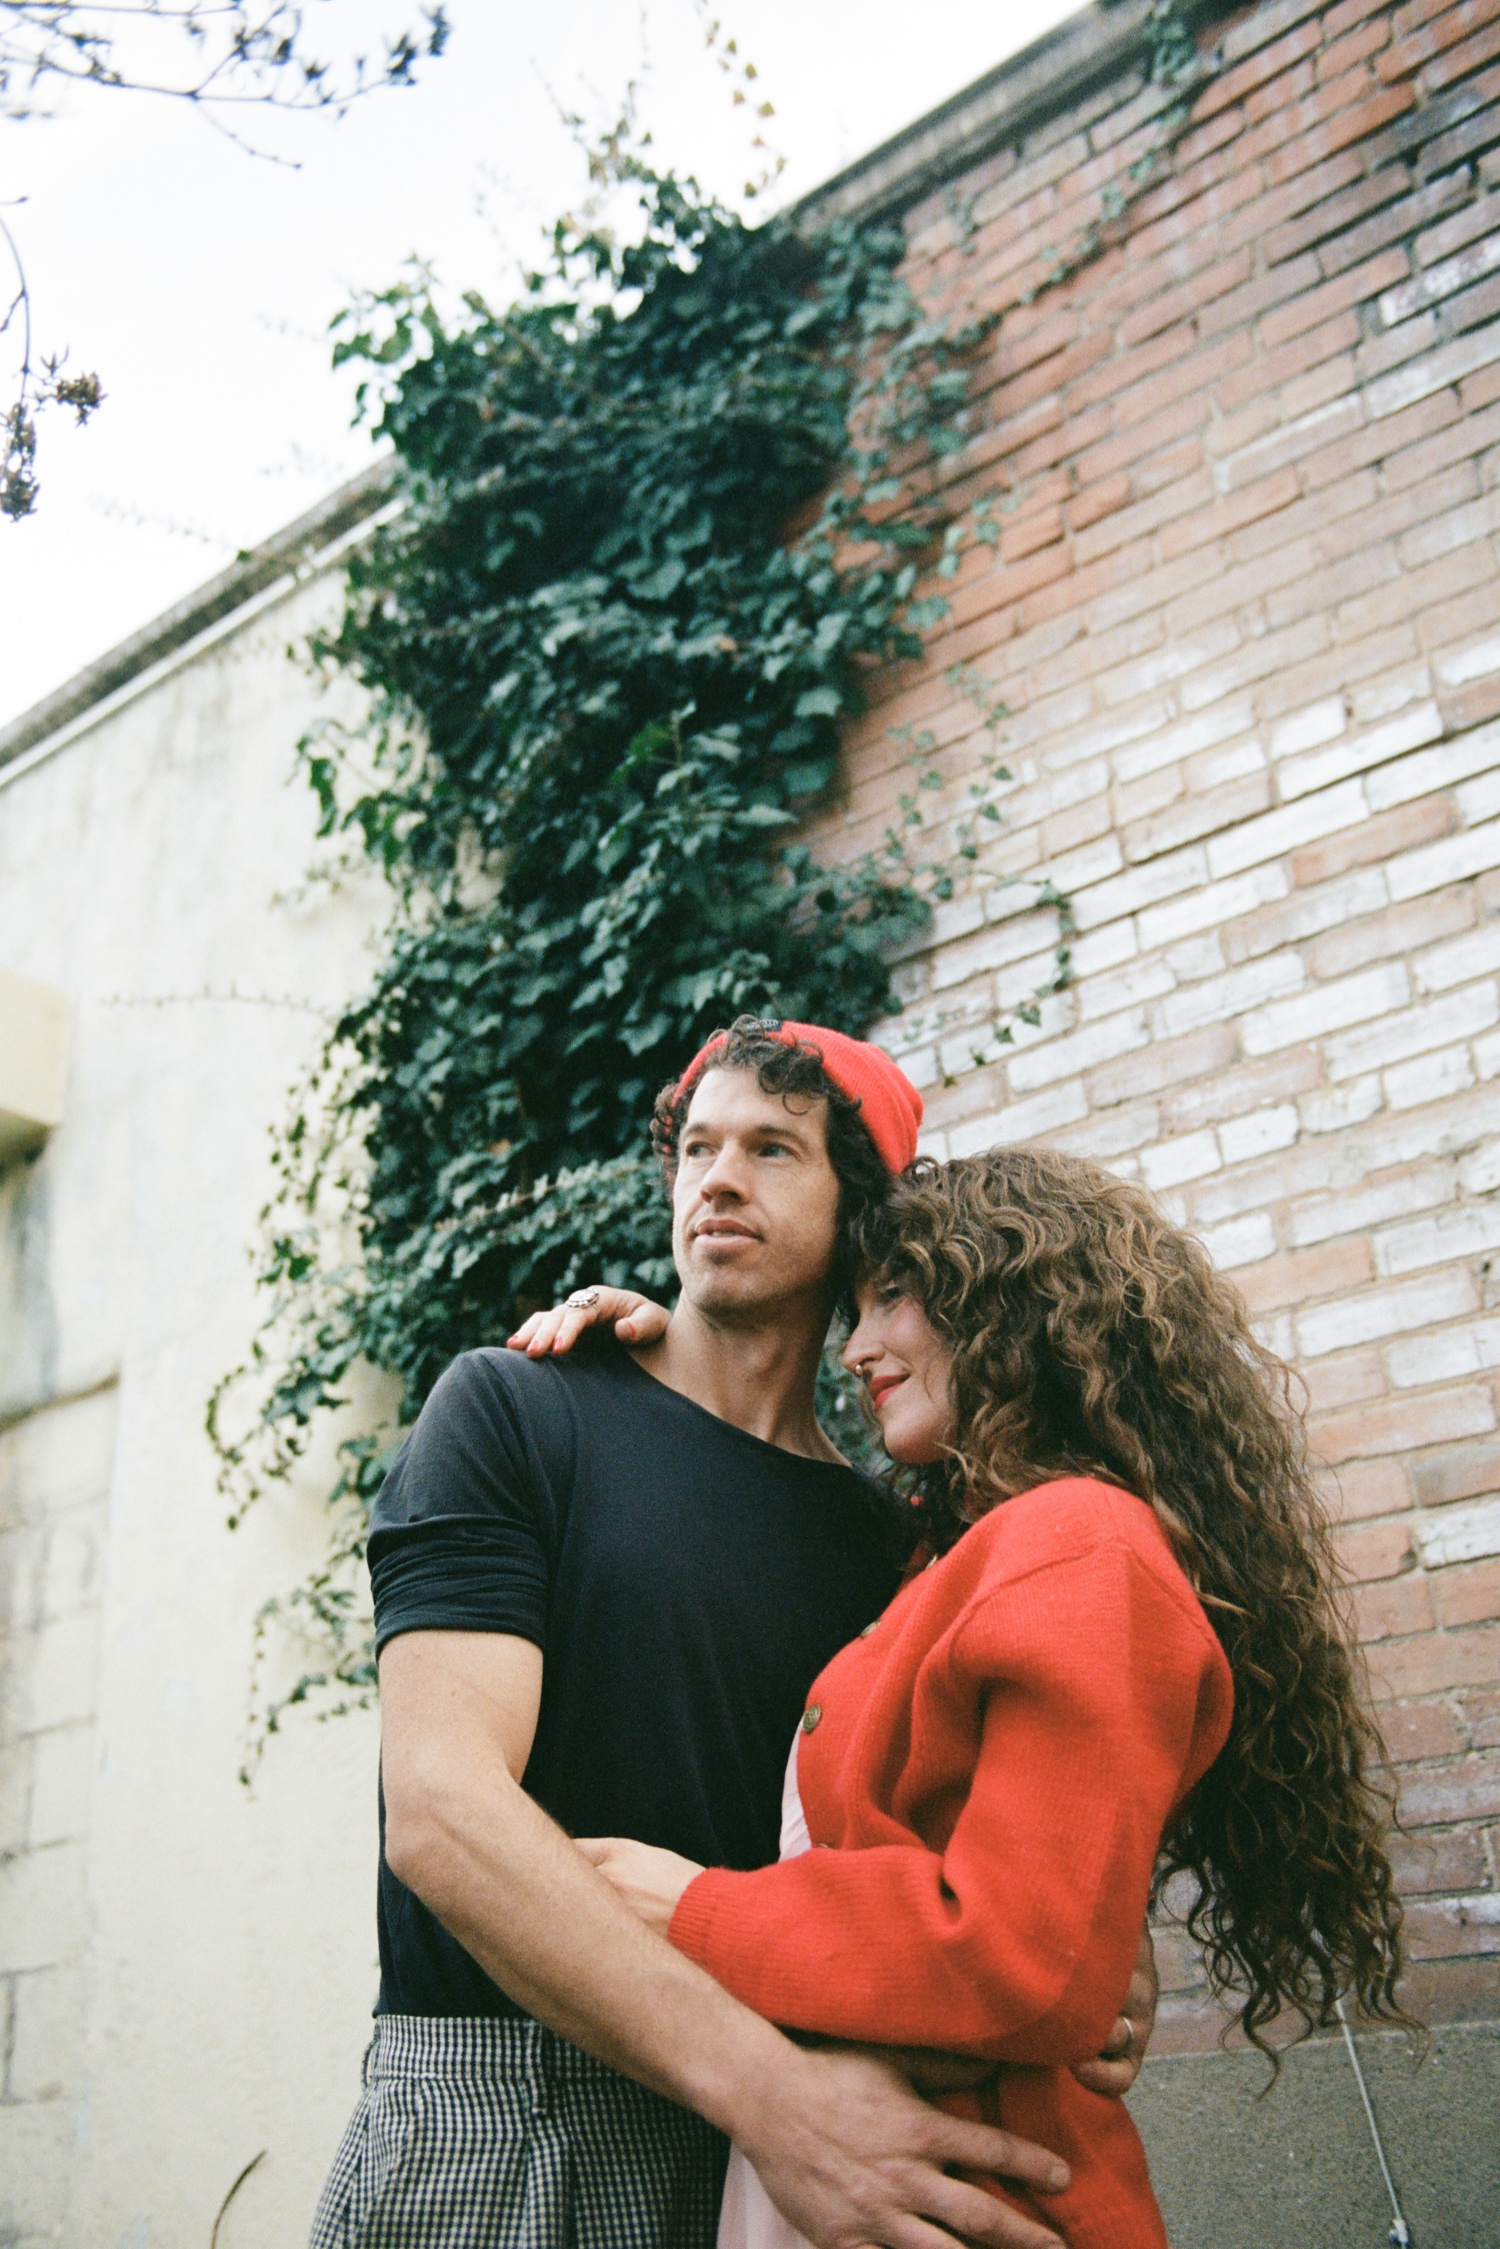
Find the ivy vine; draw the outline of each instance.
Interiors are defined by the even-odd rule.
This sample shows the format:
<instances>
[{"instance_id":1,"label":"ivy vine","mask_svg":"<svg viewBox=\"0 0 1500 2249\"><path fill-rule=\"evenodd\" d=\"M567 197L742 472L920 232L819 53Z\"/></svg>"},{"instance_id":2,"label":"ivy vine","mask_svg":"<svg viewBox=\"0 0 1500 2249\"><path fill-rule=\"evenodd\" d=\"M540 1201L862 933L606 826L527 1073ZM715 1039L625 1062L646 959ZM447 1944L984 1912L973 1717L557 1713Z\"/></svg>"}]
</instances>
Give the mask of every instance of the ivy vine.
<instances>
[{"instance_id":1,"label":"ivy vine","mask_svg":"<svg viewBox=\"0 0 1500 2249\"><path fill-rule=\"evenodd\" d=\"M992 746L957 806L923 735L901 739L914 778L881 845L839 867L816 860L798 830L833 788L841 724L863 709L870 670L918 654L948 605L939 588L971 545L996 538L987 502L959 510L945 497L944 461L968 442L969 369L994 323L933 318L900 279L901 229L745 220L647 161L642 143L617 130L595 168L635 215L618 231L592 210L555 227L547 260L502 307L470 293L452 313L420 267L342 317L334 356L361 367L360 407L397 455L400 506L350 562L342 621L315 646L317 664L363 687L364 721L319 720L299 748L330 846L382 871L395 905L374 981L338 1018L278 1134L259 1276L269 1311L246 1364L220 1383L207 1412L232 1523L339 1421L357 1362L387 1370L405 1423L449 1360L587 1277L663 1292L671 1283L668 1213L646 1144L652 1097L712 1027L743 1011L798 1016L859 1033L897 1008L892 960L969 871L1008 777L994 745L1003 710L974 673L949 675L977 704ZM290 1704L334 1711L368 1698L374 1676L356 1566L391 1437L355 1431L339 1444L326 1555L305 1582L261 1611L250 1764ZM306 1668L284 1695L263 1683L273 1627L301 1638ZM1043 994L1069 981L1067 900L1044 888L1063 925Z\"/></svg>"}]
</instances>

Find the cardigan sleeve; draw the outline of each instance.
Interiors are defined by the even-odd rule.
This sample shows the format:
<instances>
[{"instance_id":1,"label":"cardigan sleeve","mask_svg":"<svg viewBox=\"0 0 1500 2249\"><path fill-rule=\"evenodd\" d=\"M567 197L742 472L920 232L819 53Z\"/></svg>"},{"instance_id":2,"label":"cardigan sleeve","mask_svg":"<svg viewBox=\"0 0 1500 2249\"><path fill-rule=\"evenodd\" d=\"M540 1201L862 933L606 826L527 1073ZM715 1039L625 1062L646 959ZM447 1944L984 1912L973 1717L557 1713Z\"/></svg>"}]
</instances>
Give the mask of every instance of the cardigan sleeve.
<instances>
[{"instance_id":1,"label":"cardigan sleeve","mask_svg":"<svg viewBox=\"0 0 1500 2249\"><path fill-rule=\"evenodd\" d=\"M670 1940L757 2012L788 2027L858 2040L927 2046L1001 2061L1067 2063L1101 2050L1128 1985L1162 1831L1175 1805L1220 1747L1228 1726L1229 1672L1206 1626L1125 1543L1112 1540L1043 1566L985 1596L957 1633L950 1663L974 1710L978 1747L971 1788L942 1853L906 1841L822 1850L750 1873L709 1868L686 1888L670 1926Z\"/></svg>"}]
</instances>

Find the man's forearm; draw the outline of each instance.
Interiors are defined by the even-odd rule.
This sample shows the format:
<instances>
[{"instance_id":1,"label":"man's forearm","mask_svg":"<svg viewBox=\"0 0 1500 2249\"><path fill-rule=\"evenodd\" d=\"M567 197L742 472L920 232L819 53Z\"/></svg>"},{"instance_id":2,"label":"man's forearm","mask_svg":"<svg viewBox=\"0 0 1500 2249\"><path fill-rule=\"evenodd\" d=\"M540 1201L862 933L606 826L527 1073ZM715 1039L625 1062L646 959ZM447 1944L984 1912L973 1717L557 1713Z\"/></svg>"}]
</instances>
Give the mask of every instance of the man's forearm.
<instances>
[{"instance_id":1,"label":"man's forearm","mask_svg":"<svg viewBox=\"0 0 1500 2249\"><path fill-rule=\"evenodd\" d=\"M492 1767L477 1783L472 1767L449 1789L429 1775L417 1812L389 1814L386 1852L394 1873L411 1888L500 1987L541 2021L598 2058L696 2110L728 2132L745 2130L760 2087L789 2057L789 2042L638 1920L509 1774Z\"/></svg>"}]
</instances>

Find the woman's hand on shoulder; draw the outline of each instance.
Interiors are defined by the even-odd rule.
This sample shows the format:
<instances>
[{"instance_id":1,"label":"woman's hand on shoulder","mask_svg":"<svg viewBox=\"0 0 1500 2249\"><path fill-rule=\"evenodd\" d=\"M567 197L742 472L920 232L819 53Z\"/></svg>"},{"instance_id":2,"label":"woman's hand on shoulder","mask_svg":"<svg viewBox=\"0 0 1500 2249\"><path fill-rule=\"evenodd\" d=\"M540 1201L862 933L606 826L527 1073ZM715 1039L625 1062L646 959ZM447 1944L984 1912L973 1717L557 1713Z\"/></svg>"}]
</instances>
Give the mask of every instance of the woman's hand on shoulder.
<instances>
[{"instance_id":1,"label":"woman's hand on shoulder","mask_svg":"<svg viewBox=\"0 0 1500 2249\"><path fill-rule=\"evenodd\" d=\"M592 1326L612 1325L616 1339L635 1348L657 1342L666 1331L671 1316L665 1308L638 1292L599 1285L578 1289L562 1304L530 1316L507 1340L508 1348L525 1351L531 1357L567 1354L580 1334Z\"/></svg>"},{"instance_id":2,"label":"woman's hand on shoulder","mask_svg":"<svg viewBox=\"0 0 1500 2249\"><path fill-rule=\"evenodd\" d=\"M654 1930L665 1935L682 1894L693 1879L704 1870L700 1865L668 1850L624 1838L575 1838L577 1848L614 1888L624 1903Z\"/></svg>"}]
</instances>

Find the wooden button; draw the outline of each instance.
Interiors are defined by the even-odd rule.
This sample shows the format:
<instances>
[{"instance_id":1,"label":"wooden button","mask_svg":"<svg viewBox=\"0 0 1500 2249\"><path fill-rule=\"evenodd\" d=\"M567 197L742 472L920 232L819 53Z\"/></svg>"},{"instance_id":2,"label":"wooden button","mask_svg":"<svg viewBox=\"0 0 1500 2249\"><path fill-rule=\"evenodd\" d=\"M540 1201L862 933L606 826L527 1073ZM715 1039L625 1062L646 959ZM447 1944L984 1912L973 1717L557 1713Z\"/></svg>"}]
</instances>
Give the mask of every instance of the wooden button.
<instances>
[{"instance_id":1,"label":"wooden button","mask_svg":"<svg viewBox=\"0 0 1500 2249\"><path fill-rule=\"evenodd\" d=\"M806 1734L811 1734L817 1726L822 1716L821 1706L815 1703L807 1707L802 1716L801 1723L802 1730Z\"/></svg>"}]
</instances>

